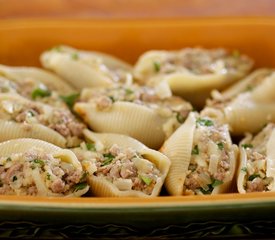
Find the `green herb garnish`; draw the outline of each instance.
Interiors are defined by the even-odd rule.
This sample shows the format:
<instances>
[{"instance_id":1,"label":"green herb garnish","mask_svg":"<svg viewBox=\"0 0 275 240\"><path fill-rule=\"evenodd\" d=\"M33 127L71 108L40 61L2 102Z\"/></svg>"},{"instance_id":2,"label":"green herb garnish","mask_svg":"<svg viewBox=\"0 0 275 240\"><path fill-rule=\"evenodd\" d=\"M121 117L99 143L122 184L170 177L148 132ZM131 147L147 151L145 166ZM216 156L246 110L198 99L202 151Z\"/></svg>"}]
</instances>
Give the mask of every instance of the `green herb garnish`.
<instances>
[{"instance_id":1,"label":"green herb garnish","mask_svg":"<svg viewBox=\"0 0 275 240\"><path fill-rule=\"evenodd\" d=\"M224 148L224 144L222 142L218 142L220 143L217 143L218 148L221 150L225 149Z\"/></svg>"},{"instance_id":2,"label":"green herb garnish","mask_svg":"<svg viewBox=\"0 0 275 240\"><path fill-rule=\"evenodd\" d=\"M17 180L17 176L13 176L12 180L13 182Z\"/></svg>"},{"instance_id":3,"label":"green herb garnish","mask_svg":"<svg viewBox=\"0 0 275 240\"><path fill-rule=\"evenodd\" d=\"M75 52L71 54L71 58L74 60L78 60L79 58L79 57L78 53Z\"/></svg>"},{"instance_id":4,"label":"green herb garnish","mask_svg":"<svg viewBox=\"0 0 275 240\"><path fill-rule=\"evenodd\" d=\"M213 126L214 125L213 121L212 121L208 119L198 118L196 122L198 124L202 126Z\"/></svg>"},{"instance_id":5,"label":"green herb garnish","mask_svg":"<svg viewBox=\"0 0 275 240\"><path fill-rule=\"evenodd\" d=\"M191 154L194 155L199 155L199 150L198 145L195 145L193 149L192 150Z\"/></svg>"},{"instance_id":6,"label":"green herb garnish","mask_svg":"<svg viewBox=\"0 0 275 240\"><path fill-rule=\"evenodd\" d=\"M128 88L126 90L125 88L125 93L126 95L130 95L134 93L134 91Z\"/></svg>"},{"instance_id":7,"label":"green herb garnish","mask_svg":"<svg viewBox=\"0 0 275 240\"><path fill-rule=\"evenodd\" d=\"M153 64L155 71L158 72L160 71L160 63L155 61L154 60Z\"/></svg>"},{"instance_id":8,"label":"green herb garnish","mask_svg":"<svg viewBox=\"0 0 275 240\"><path fill-rule=\"evenodd\" d=\"M61 50L61 46L56 46L50 49L50 50L58 52L61 52L62 48Z\"/></svg>"},{"instance_id":9,"label":"green herb garnish","mask_svg":"<svg viewBox=\"0 0 275 240\"><path fill-rule=\"evenodd\" d=\"M78 93L74 94L73 94L66 96L60 96L61 99L66 103L69 108L72 108L77 99L79 98L80 94Z\"/></svg>"},{"instance_id":10,"label":"green herb garnish","mask_svg":"<svg viewBox=\"0 0 275 240\"><path fill-rule=\"evenodd\" d=\"M179 123L184 123L184 122L186 118L184 117L179 113L177 113L176 118Z\"/></svg>"},{"instance_id":11,"label":"green herb garnish","mask_svg":"<svg viewBox=\"0 0 275 240\"><path fill-rule=\"evenodd\" d=\"M88 150L92 151L96 151L96 148L94 143L86 143L86 146Z\"/></svg>"},{"instance_id":12,"label":"green herb garnish","mask_svg":"<svg viewBox=\"0 0 275 240\"><path fill-rule=\"evenodd\" d=\"M75 192L81 190L82 190L87 187L87 183L85 182L81 183L79 183L75 185L75 189L74 190Z\"/></svg>"},{"instance_id":13,"label":"green herb garnish","mask_svg":"<svg viewBox=\"0 0 275 240\"><path fill-rule=\"evenodd\" d=\"M213 188L215 188L215 187L220 185L223 184L223 181L216 179L214 179L214 180L211 185L212 185Z\"/></svg>"},{"instance_id":14,"label":"green herb garnish","mask_svg":"<svg viewBox=\"0 0 275 240\"><path fill-rule=\"evenodd\" d=\"M51 95L51 91L47 90L49 89L35 88L37 89L33 90L31 95L32 97L32 99L36 99L37 97L41 97L41 98L50 96Z\"/></svg>"},{"instance_id":15,"label":"green herb garnish","mask_svg":"<svg viewBox=\"0 0 275 240\"><path fill-rule=\"evenodd\" d=\"M245 149L249 148L253 148L253 145L251 144L242 144L241 146Z\"/></svg>"},{"instance_id":16,"label":"green herb garnish","mask_svg":"<svg viewBox=\"0 0 275 240\"><path fill-rule=\"evenodd\" d=\"M8 162L8 161L12 161L11 157L9 157L5 160Z\"/></svg>"},{"instance_id":17,"label":"green herb garnish","mask_svg":"<svg viewBox=\"0 0 275 240\"><path fill-rule=\"evenodd\" d=\"M47 180L51 180L51 176L48 172L47 175Z\"/></svg>"},{"instance_id":18,"label":"green herb garnish","mask_svg":"<svg viewBox=\"0 0 275 240\"><path fill-rule=\"evenodd\" d=\"M247 92L248 91L252 91L253 90L253 86L249 85L246 87Z\"/></svg>"},{"instance_id":19,"label":"green herb garnish","mask_svg":"<svg viewBox=\"0 0 275 240\"><path fill-rule=\"evenodd\" d=\"M242 170L240 171L247 172L247 167L244 167L240 169Z\"/></svg>"},{"instance_id":20,"label":"green herb garnish","mask_svg":"<svg viewBox=\"0 0 275 240\"><path fill-rule=\"evenodd\" d=\"M87 175L88 177L88 172L84 171L84 172L81 177L80 180L80 182L82 182L86 181Z\"/></svg>"},{"instance_id":21,"label":"green herb garnish","mask_svg":"<svg viewBox=\"0 0 275 240\"><path fill-rule=\"evenodd\" d=\"M45 164L43 160L38 159L34 159L33 162L41 166L44 166Z\"/></svg>"},{"instance_id":22,"label":"green herb garnish","mask_svg":"<svg viewBox=\"0 0 275 240\"><path fill-rule=\"evenodd\" d=\"M104 159L105 159L103 163L100 165L103 166L110 164L114 159L116 157L114 156L110 153L105 153L107 154L103 154Z\"/></svg>"},{"instance_id":23,"label":"green herb garnish","mask_svg":"<svg viewBox=\"0 0 275 240\"><path fill-rule=\"evenodd\" d=\"M113 96L109 96L109 97L111 100L113 104L115 102L115 98Z\"/></svg>"},{"instance_id":24,"label":"green herb garnish","mask_svg":"<svg viewBox=\"0 0 275 240\"><path fill-rule=\"evenodd\" d=\"M148 186L151 184L152 180L150 177L140 175L141 180Z\"/></svg>"},{"instance_id":25,"label":"green herb garnish","mask_svg":"<svg viewBox=\"0 0 275 240\"><path fill-rule=\"evenodd\" d=\"M252 181L256 178L261 176L258 174L252 174L254 175L250 175L248 178L248 181Z\"/></svg>"}]
</instances>

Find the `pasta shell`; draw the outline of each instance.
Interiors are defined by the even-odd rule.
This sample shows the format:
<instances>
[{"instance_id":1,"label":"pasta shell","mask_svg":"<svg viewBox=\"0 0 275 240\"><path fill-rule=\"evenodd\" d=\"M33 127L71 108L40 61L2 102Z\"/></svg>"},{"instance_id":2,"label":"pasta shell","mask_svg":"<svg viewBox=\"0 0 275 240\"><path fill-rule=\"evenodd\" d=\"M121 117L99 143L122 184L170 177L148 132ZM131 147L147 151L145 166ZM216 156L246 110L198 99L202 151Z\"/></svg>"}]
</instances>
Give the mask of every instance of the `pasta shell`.
<instances>
[{"instance_id":1,"label":"pasta shell","mask_svg":"<svg viewBox=\"0 0 275 240\"><path fill-rule=\"evenodd\" d=\"M219 123L218 125L208 118L202 118L192 113L190 113L188 118L182 126L176 130L164 144L161 150L171 161L171 167L165 182L166 190L172 195L206 194L215 194L230 191L235 173L238 150L237 146L233 145L232 144L227 126Z\"/></svg>"},{"instance_id":2,"label":"pasta shell","mask_svg":"<svg viewBox=\"0 0 275 240\"><path fill-rule=\"evenodd\" d=\"M169 171L165 182L165 186L167 190L170 195L182 195L184 192L184 183L190 162L194 131L195 129L196 119L194 114L190 112L189 116L183 125L182 125L172 134L170 138L166 140L164 144L160 150L163 153L169 158L171 162L171 166Z\"/></svg>"},{"instance_id":3,"label":"pasta shell","mask_svg":"<svg viewBox=\"0 0 275 240\"><path fill-rule=\"evenodd\" d=\"M168 158L159 152L154 150L150 149L135 139L124 135L104 133L94 133L88 130L84 130L84 134L87 139L93 142L101 142L105 149L109 149L116 143L120 148L125 149L130 149L144 158L140 161L143 161L153 163L160 173L150 194L147 194L140 190L136 190L130 189L121 190L115 183L109 180L103 176L98 176L94 175L89 177L89 181L93 194L97 196L106 197L151 197L159 195L162 186L165 178L169 170L170 162Z\"/></svg>"},{"instance_id":4,"label":"pasta shell","mask_svg":"<svg viewBox=\"0 0 275 240\"><path fill-rule=\"evenodd\" d=\"M52 73L48 72L48 71L33 67L13 67L2 65L0 65L0 77L1 75L17 83L19 83L25 80L37 82L37 84L41 83L51 90L57 91L61 94L69 94L74 92L74 89L60 78Z\"/></svg>"},{"instance_id":5,"label":"pasta shell","mask_svg":"<svg viewBox=\"0 0 275 240\"><path fill-rule=\"evenodd\" d=\"M239 193L256 192L275 191L274 179L275 175L275 153L274 149L275 139L275 131L274 124L268 124L263 130L254 137L249 133L240 143L240 163L237 176L237 187Z\"/></svg>"},{"instance_id":6,"label":"pasta shell","mask_svg":"<svg viewBox=\"0 0 275 240\"><path fill-rule=\"evenodd\" d=\"M61 147L78 145L84 128L84 125L76 120L69 110L65 109L54 108L48 105L36 102L33 102L18 95L14 94L0 94L0 130L1 134L0 140L3 141L16 138L28 137L31 138L37 138L43 140L48 141ZM73 124L77 131L81 131L78 134L71 132L69 124ZM65 133L61 130L65 128ZM59 118L58 122L55 118Z\"/></svg>"},{"instance_id":7,"label":"pasta shell","mask_svg":"<svg viewBox=\"0 0 275 240\"><path fill-rule=\"evenodd\" d=\"M79 115L94 131L101 132L106 132L123 134L128 135L140 141L149 147L155 149L159 148L165 139L165 135L162 127L167 119L154 112L153 110L146 107L129 102L117 102L113 103L111 109L103 111L98 109L91 103L84 103L80 102L75 104L74 109Z\"/></svg>"},{"instance_id":8,"label":"pasta shell","mask_svg":"<svg viewBox=\"0 0 275 240\"><path fill-rule=\"evenodd\" d=\"M253 64L251 59L243 55L234 56L230 54L223 49L217 49L209 50L197 48L185 49L178 51L150 51L141 56L135 66L134 75L140 82L153 85L162 81L167 81L171 88L174 94L181 96L190 101L197 107L202 107L209 96L212 89L223 89L246 75L251 69Z\"/></svg>"},{"instance_id":9,"label":"pasta shell","mask_svg":"<svg viewBox=\"0 0 275 240\"><path fill-rule=\"evenodd\" d=\"M41 56L41 61L43 66L48 69L52 70L62 77L76 88L76 89L81 90L82 88L89 87L108 86L112 84L116 81L115 71L120 68L124 75L124 73L131 70L131 66L124 62L106 54L95 52L82 51L64 46L60 46L58 49L54 49L43 53Z\"/></svg>"},{"instance_id":10,"label":"pasta shell","mask_svg":"<svg viewBox=\"0 0 275 240\"><path fill-rule=\"evenodd\" d=\"M254 71L246 77L243 79L237 82L225 90L221 93L222 95L223 100L232 99L236 97L241 93L244 92L248 91L258 86L265 78L271 74L272 74L273 70L272 69L268 69L262 68Z\"/></svg>"},{"instance_id":11,"label":"pasta shell","mask_svg":"<svg viewBox=\"0 0 275 240\"><path fill-rule=\"evenodd\" d=\"M250 93L246 93L241 95L225 107L223 111L225 116L224 121L229 124L233 135L241 135L246 132L255 133L262 129L265 124L269 122L275 122L275 107L274 103L270 102L266 103L257 102L252 99Z\"/></svg>"},{"instance_id":12,"label":"pasta shell","mask_svg":"<svg viewBox=\"0 0 275 240\"><path fill-rule=\"evenodd\" d=\"M67 149L62 149L49 143L40 140L25 138L6 141L0 144L1 158L0 156L1 165L4 166L6 174L5 175L1 175L3 186L1 186L1 194L49 196L57 197L59 196L74 197L78 197L86 193L89 189L89 185L78 186L78 184L82 184L81 180L81 176L84 173L80 164L73 152ZM59 169L59 173L63 172L64 177L61 179L56 170ZM74 178L74 180L66 179L65 172L67 172L68 176Z\"/></svg>"}]
</instances>

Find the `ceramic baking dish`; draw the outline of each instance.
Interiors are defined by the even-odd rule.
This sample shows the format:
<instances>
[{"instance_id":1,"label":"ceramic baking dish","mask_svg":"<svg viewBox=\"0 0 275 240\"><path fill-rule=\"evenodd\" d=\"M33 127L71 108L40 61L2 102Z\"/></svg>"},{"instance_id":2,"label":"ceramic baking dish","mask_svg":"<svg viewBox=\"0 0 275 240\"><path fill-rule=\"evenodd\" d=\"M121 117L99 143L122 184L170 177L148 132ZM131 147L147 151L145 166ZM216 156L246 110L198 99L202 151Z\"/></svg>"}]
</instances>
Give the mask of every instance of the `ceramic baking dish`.
<instances>
[{"instance_id":1,"label":"ceramic baking dish","mask_svg":"<svg viewBox=\"0 0 275 240\"><path fill-rule=\"evenodd\" d=\"M154 198L139 199L135 198L97 198L93 197L77 198L53 198L0 196L0 228L6 235L12 236L35 237L53 234L60 236L78 237L89 236L115 236L119 237L132 236L142 236L150 237L163 236L174 237L185 236L189 237L204 236L230 236L234 234L240 236L253 233L260 234L262 230L274 232L275 214L275 193L254 193L243 195L235 193L212 196L184 196L180 197L162 196ZM130 62L134 63L139 55L148 49L176 49L195 46L212 47L225 47L231 49L238 49L255 59L256 66L275 67L275 18L213 18L211 19L153 20L112 21L70 20L0 20L0 63L10 65L39 66L39 55L44 50L58 44L66 44L78 48L95 50L110 53ZM16 229L20 224L21 228Z\"/></svg>"}]
</instances>

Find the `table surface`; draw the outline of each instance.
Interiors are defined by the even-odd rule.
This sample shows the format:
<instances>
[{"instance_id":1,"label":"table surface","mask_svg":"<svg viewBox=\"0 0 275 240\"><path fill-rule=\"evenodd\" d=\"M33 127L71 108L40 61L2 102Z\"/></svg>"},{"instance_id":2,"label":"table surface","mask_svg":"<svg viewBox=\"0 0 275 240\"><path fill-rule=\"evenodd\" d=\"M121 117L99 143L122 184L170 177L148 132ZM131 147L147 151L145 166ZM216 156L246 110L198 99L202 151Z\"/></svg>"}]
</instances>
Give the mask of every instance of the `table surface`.
<instances>
[{"instance_id":1,"label":"table surface","mask_svg":"<svg viewBox=\"0 0 275 240\"><path fill-rule=\"evenodd\" d=\"M193 17L226 16L275 16L275 0L186 0L94 0L90 1L84 0L13 0L0 0L0 19L13 18L71 18L75 18L118 19L154 18L172 18Z\"/></svg>"}]
</instances>

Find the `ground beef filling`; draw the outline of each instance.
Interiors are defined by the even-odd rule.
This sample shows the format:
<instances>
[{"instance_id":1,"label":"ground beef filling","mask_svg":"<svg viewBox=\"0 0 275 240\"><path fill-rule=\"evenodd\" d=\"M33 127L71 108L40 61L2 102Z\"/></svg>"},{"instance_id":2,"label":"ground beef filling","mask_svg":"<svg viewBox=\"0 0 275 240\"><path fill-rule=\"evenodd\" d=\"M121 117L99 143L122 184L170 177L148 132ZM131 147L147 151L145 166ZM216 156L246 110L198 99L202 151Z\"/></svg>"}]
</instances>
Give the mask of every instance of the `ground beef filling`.
<instances>
[{"instance_id":1,"label":"ground beef filling","mask_svg":"<svg viewBox=\"0 0 275 240\"><path fill-rule=\"evenodd\" d=\"M223 49L218 49L208 50L200 48L187 48L177 52L168 54L166 61L158 63L158 67L156 70L156 62L154 62L153 68L159 73L171 73L179 71L186 69L193 73L197 75L217 73L226 74L230 73L232 74L236 74L236 72L246 70L246 68L251 66L252 63L250 59L245 56L241 55L236 51L230 53Z\"/></svg>"},{"instance_id":2,"label":"ground beef filling","mask_svg":"<svg viewBox=\"0 0 275 240\"><path fill-rule=\"evenodd\" d=\"M221 185L228 174L230 167L230 158L229 154L230 148L230 143L228 143L228 139L226 134L227 129L225 126L216 124L213 120L208 119L204 118L199 118L197 121L194 136L193 146L190 164L188 170L184 185L186 190L186 193L191 194L211 194L213 190L216 186Z\"/></svg>"},{"instance_id":3,"label":"ground beef filling","mask_svg":"<svg viewBox=\"0 0 275 240\"><path fill-rule=\"evenodd\" d=\"M83 136L82 132L85 127L85 125L76 119L68 109L55 108L47 109L48 112L44 111L43 106L39 105L34 102L24 103L19 103L7 100L2 102L2 106L9 119L21 123L39 123L44 125L56 131L60 134L66 138L72 137L79 138Z\"/></svg>"},{"instance_id":4,"label":"ground beef filling","mask_svg":"<svg viewBox=\"0 0 275 240\"><path fill-rule=\"evenodd\" d=\"M109 181L113 183L121 190L133 190L140 191L146 194L150 195L152 192L156 183L160 176L160 171L156 168L154 164L144 159L134 150L130 148L124 149L115 144L107 150L105 150L97 156L96 161L97 170L93 175L104 177Z\"/></svg>"},{"instance_id":5,"label":"ground beef filling","mask_svg":"<svg viewBox=\"0 0 275 240\"><path fill-rule=\"evenodd\" d=\"M81 170L76 170L72 165L62 162L57 158L53 158L53 156L44 152L41 149L33 148L27 152L23 153L17 153L5 158L0 158L0 194L11 195L37 195L38 191L37 184L34 179L33 171L38 170L42 178L42 182L49 191L53 193L66 195L73 191L77 191L84 188L86 177Z\"/></svg>"}]
</instances>

